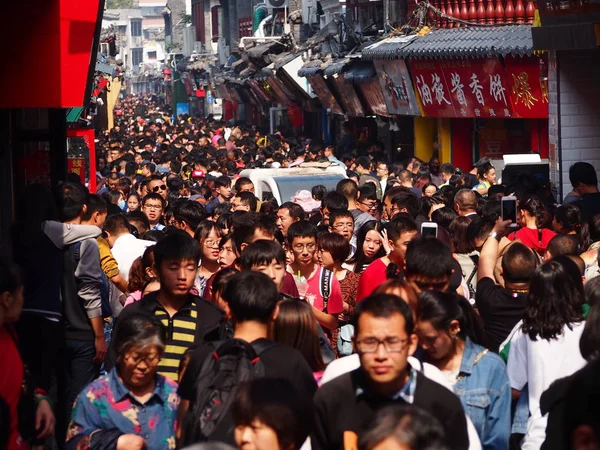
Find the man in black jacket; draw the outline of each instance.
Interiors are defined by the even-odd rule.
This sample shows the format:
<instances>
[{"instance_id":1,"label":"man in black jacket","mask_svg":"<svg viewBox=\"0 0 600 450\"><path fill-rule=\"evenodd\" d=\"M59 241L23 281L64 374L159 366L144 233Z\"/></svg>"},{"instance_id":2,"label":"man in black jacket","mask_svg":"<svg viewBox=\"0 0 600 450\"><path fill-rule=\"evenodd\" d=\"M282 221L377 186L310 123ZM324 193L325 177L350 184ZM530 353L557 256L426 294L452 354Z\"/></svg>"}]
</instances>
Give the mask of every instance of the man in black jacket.
<instances>
[{"instance_id":1,"label":"man in black jacket","mask_svg":"<svg viewBox=\"0 0 600 450\"><path fill-rule=\"evenodd\" d=\"M427 378L408 364L407 359L417 349L417 338L413 331L413 317L409 305L394 295L381 294L368 297L359 304L355 312L355 335L353 342L356 352L360 355L361 367L354 371L340 376L321 387L315 396L316 426L311 441L313 450L325 449L329 450L358 448L358 437L364 430L376 412L381 408L392 403L412 404L425 410L438 419L446 432L448 447L453 450L467 449L469 445L465 415L459 400L452 392Z\"/></svg>"},{"instance_id":2,"label":"man in black jacket","mask_svg":"<svg viewBox=\"0 0 600 450\"><path fill-rule=\"evenodd\" d=\"M155 266L161 285L159 291L147 295L139 301L125 308L119 317L119 321L135 312L144 311L155 315L166 328L167 336L165 351L158 368L158 373L178 381L180 363L186 350L193 345L198 345L206 341L213 341L225 338L223 311L213 304L190 293L195 281L200 255L199 244L186 233L181 231L175 231L158 242L154 248ZM115 351L111 345L109 360L112 366L115 360Z\"/></svg>"}]
</instances>

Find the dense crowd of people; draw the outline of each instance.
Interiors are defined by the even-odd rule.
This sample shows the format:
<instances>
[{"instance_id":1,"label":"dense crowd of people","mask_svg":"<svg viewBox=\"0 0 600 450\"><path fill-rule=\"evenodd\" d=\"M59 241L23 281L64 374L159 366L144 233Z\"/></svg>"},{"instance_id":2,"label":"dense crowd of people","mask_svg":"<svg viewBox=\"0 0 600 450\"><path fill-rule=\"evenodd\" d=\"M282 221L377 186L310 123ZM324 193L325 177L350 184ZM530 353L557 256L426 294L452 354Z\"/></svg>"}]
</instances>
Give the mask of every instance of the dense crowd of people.
<instances>
[{"instance_id":1,"label":"dense crowd of people","mask_svg":"<svg viewBox=\"0 0 600 450\"><path fill-rule=\"evenodd\" d=\"M205 448L210 449L449 449L600 449L599 393L600 305L600 195L595 167L586 162L575 163L568 172L573 189L559 205L547 184L525 173L512 185L502 185L489 158L464 171L438 159L389 161L380 143L358 141L348 123L337 146L326 146L310 138L279 132L271 135L207 118L172 117L151 97L125 97L118 106L115 128L98 137L98 192L91 193L74 178L51 190L43 185L29 185L19 203L13 230L13 262L0 263L0 449L53 448L104 450ZM291 201L278 204L272 195L256 198L253 180L239 175L244 168L302 167L309 161L341 165L347 172L333 191L321 186L300 186ZM518 212L513 221L502 216L502 197L516 197Z\"/></svg>"}]
</instances>

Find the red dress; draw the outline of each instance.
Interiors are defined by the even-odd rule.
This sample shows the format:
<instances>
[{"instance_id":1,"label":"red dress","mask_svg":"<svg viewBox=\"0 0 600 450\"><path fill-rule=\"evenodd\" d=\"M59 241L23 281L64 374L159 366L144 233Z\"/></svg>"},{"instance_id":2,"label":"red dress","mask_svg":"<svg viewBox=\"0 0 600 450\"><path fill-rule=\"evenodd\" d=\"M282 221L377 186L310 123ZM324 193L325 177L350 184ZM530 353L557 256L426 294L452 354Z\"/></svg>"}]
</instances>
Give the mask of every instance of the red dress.
<instances>
[{"instance_id":1,"label":"red dress","mask_svg":"<svg viewBox=\"0 0 600 450\"><path fill-rule=\"evenodd\" d=\"M7 327L4 326L0 328L0 359L3 370L0 370L0 396L6 403L10 411L9 437L7 446L7 450L24 450L27 448L20 435L18 428L18 406L22 390L22 386L24 374L23 363L14 339Z\"/></svg>"},{"instance_id":2,"label":"red dress","mask_svg":"<svg viewBox=\"0 0 600 450\"><path fill-rule=\"evenodd\" d=\"M541 231L541 241L538 230L525 227L513 233L509 233L508 239L512 241L518 239L526 246L534 250L539 254L543 256L549 242L557 233L544 227Z\"/></svg>"},{"instance_id":3,"label":"red dress","mask_svg":"<svg viewBox=\"0 0 600 450\"><path fill-rule=\"evenodd\" d=\"M356 298L356 301L359 302L370 295L376 288L387 280L386 274L387 266L380 258L371 263L360 276Z\"/></svg>"}]
</instances>

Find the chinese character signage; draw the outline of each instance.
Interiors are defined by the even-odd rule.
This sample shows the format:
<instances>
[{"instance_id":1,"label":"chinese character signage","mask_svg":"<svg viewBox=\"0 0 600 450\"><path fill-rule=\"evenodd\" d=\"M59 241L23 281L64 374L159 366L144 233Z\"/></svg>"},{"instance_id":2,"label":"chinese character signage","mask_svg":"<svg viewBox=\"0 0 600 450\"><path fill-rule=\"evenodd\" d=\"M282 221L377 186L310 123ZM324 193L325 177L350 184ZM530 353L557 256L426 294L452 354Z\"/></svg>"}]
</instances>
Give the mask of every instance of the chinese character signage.
<instances>
[{"instance_id":1,"label":"chinese character signage","mask_svg":"<svg viewBox=\"0 0 600 450\"><path fill-rule=\"evenodd\" d=\"M391 114L419 116L420 112L409 73L404 60L374 60L373 63L377 72L377 77L379 81L389 113Z\"/></svg>"},{"instance_id":2,"label":"chinese character signage","mask_svg":"<svg viewBox=\"0 0 600 450\"><path fill-rule=\"evenodd\" d=\"M510 95L512 100L515 117L524 118L547 118L549 109L548 104L548 97L547 80L541 81L540 76L540 65L538 57L517 57L507 56L504 60L509 83Z\"/></svg>"},{"instance_id":3,"label":"chinese character signage","mask_svg":"<svg viewBox=\"0 0 600 450\"><path fill-rule=\"evenodd\" d=\"M84 158L67 158L67 169L68 173L73 173L79 176L81 183L85 185L85 169L84 165L85 161Z\"/></svg>"},{"instance_id":4,"label":"chinese character signage","mask_svg":"<svg viewBox=\"0 0 600 450\"><path fill-rule=\"evenodd\" d=\"M410 61L409 65L424 115L430 117L498 118L509 118L513 117L511 98L504 68L498 59L494 58L470 60L445 60L441 61L419 60Z\"/></svg>"}]
</instances>

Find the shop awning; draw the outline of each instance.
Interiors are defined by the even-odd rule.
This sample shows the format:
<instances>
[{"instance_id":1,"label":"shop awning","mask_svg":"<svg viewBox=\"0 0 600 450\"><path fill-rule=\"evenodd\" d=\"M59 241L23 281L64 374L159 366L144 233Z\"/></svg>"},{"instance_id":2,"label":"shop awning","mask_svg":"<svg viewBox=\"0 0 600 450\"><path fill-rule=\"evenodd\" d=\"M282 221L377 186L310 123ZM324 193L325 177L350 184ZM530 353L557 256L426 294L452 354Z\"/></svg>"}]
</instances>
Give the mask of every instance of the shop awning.
<instances>
[{"instance_id":1,"label":"shop awning","mask_svg":"<svg viewBox=\"0 0 600 450\"><path fill-rule=\"evenodd\" d=\"M376 73L375 69L371 61L357 61L352 64L345 74L345 80L354 84L359 84L368 83L375 77Z\"/></svg>"},{"instance_id":2,"label":"shop awning","mask_svg":"<svg viewBox=\"0 0 600 450\"><path fill-rule=\"evenodd\" d=\"M298 76L305 77L314 77L317 73L321 71L321 67L324 63L320 60L312 60L307 62L298 70Z\"/></svg>"},{"instance_id":3,"label":"shop awning","mask_svg":"<svg viewBox=\"0 0 600 450\"><path fill-rule=\"evenodd\" d=\"M362 54L363 59L397 59L397 53L402 49L410 44L418 36L414 35L409 36L397 36L382 40L363 49Z\"/></svg>"},{"instance_id":4,"label":"shop awning","mask_svg":"<svg viewBox=\"0 0 600 450\"><path fill-rule=\"evenodd\" d=\"M343 59L341 60L335 61L329 65L323 70L323 74L328 77L336 75L342 73L350 65L351 61L350 59Z\"/></svg>"}]
</instances>

